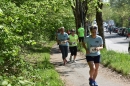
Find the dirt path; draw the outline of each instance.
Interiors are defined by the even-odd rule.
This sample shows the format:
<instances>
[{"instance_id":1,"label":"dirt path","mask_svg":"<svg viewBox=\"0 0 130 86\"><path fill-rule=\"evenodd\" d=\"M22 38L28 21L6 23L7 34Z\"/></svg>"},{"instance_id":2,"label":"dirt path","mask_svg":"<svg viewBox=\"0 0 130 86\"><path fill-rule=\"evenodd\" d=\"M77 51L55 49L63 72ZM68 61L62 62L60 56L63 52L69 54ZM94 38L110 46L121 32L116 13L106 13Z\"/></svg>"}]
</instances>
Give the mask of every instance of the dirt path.
<instances>
[{"instance_id":1,"label":"dirt path","mask_svg":"<svg viewBox=\"0 0 130 86\"><path fill-rule=\"evenodd\" d=\"M88 80L89 76L88 71L89 73L89 68L85 59L85 56L80 54L79 52L76 60L78 62L74 63L69 63L65 65L67 66L60 65L64 63L62 63L61 53L57 53L58 49L57 45L55 45L52 49L52 53L50 61L53 65L54 64L56 69L61 76L62 80L65 82L65 86L89 86ZM130 86L130 82L127 81L130 81L130 80L126 79L122 76L111 70L102 66L103 65L100 65L99 74L96 80L99 85L100 86ZM69 53L68 57L69 57L70 53ZM69 58L67 58L68 59L69 61Z\"/></svg>"}]
</instances>

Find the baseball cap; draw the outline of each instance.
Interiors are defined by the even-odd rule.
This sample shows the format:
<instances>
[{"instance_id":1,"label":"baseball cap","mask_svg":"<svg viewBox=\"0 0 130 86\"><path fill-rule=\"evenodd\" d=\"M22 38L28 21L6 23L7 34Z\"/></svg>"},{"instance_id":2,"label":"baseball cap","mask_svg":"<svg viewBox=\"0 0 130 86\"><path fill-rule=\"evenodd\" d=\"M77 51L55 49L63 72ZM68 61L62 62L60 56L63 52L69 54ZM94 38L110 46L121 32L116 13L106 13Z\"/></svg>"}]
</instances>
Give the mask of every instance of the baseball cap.
<instances>
[{"instance_id":1,"label":"baseball cap","mask_svg":"<svg viewBox=\"0 0 130 86\"><path fill-rule=\"evenodd\" d=\"M70 31L75 32L75 30L73 29Z\"/></svg>"}]
</instances>

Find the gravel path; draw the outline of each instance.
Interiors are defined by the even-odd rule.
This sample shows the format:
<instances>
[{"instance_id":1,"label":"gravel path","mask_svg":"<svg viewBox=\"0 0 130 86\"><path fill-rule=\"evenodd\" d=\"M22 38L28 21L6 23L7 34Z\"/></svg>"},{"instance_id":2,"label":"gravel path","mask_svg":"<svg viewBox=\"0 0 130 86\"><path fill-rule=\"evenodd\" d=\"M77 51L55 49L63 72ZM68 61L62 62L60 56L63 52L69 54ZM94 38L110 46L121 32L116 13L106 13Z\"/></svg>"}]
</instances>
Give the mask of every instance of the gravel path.
<instances>
[{"instance_id":1,"label":"gravel path","mask_svg":"<svg viewBox=\"0 0 130 86\"><path fill-rule=\"evenodd\" d=\"M55 65L56 70L57 70L65 84L65 86L89 86L88 80L89 76L88 71L89 73L89 68L85 59L85 56L80 53L78 53L77 59L76 63L67 63L66 66L60 65L64 63L62 63L61 53L57 53L58 49L57 50L58 46L56 45L54 45L51 51L51 57L50 62ZM100 86L130 86L130 82L129 82L130 80L129 80L125 78L121 75L113 71L112 70L105 67L100 64L99 73L96 80L99 85ZM70 59L68 58L67 58L68 60ZM69 54L68 57L70 54L69 52Z\"/></svg>"}]
</instances>

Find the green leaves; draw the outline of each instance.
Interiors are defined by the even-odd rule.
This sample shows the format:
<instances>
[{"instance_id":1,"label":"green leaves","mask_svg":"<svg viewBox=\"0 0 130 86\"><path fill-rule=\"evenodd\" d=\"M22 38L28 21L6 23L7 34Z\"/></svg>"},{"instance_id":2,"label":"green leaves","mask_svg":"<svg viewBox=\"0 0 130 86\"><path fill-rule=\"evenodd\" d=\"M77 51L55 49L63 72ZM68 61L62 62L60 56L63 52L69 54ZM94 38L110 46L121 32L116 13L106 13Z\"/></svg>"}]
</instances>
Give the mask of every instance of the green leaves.
<instances>
[{"instance_id":1,"label":"green leaves","mask_svg":"<svg viewBox=\"0 0 130 86\"><path fill-rule=\"evenodd\" d=\"M3 12L0 8L0 16L3 15Z\"/></svg>"},{"instance_id":2,"label":"green leaves","mask_svg":"<svg viewBox=\"0 0 130 86\"><path fill-rule=\"evenodd\" d=\"M130 1L128 0L110 0L110 6L108 7L109 6L105 6L103 11L104 15L104 18L105 20L112 19L116 22L116 26L121 27L128 27L129 26L129 22L130 22L128 19L129 19L129 15L130 11L129 12L130 6Z\"/></svg>"},{"instance_id":3,"label":"green leaves","mask_svg":"<svg viewBox=\"0 0 130 86\"><path fill-rule=\"evenodd\" d=\"M34 0L30 0L14 1L16 2L9 0L4 1L0 2L0 24L1 24L0 29L0 45L1 43L0 52L0 57L2 57L0 62L1 62L6 59L7 61L7 59L19 57L19 53L21 52L21 46L28 47L30 47L34 45L40 41L55 40L55 33L58 28L62 26L63 26L67 29L66 30L69 28L70 29L74 27L74 18L69 5L70 5L68 1L58 0L50 0L52 1L44 0L40 0L36 1Z\"/></svg>"},{"instance_id":4,"label":"green leaves","mask_svg":"<svg viewBox=\"0 0 130 86\"><path fill-rule=\"evenodd\" d=\"M24 77L20 77L22 76L18 77L12 76L7 79L8 78L4 77L0 76L0 86L34 86L34 83L24 79Z\"/></svg>"},{"instance_id":5,"label":"green leaves","mask_svg":"<svg viewBox=\"0 0 130 86\"><path fill-rule=\"evenodd\" d=\"M1 43L0 50L0 63L2 66L2 68L0 72L2 75L2 80L0 77L0 86L32 86L34 85L33 81L37 80L38 84L40 82L39 80L41 80L41 86L43 86L44 82L51 83L47 81L43 81L43 79L39 78L38 80L32 77L33 75L38 76L33 74L34 73L35 68L28 66L29 65L24 63L27 63L19 56L24 53L23 57L27 58L25 59L31 59L26 57L24 49L28 49L29 52L37 44L41 44L41 41L47 42L49 40L55 40L55 33L58 28L62 26L63 26L67 29L71 29L74 25L74 18L69 5L67 1L59 0L19 0L21 1L15 0L1 0L0 5L0 45ZM16 77L15 75L20 74L18 73L22 74L19 76L26 74L26 77ZM42 54L45 50L40 47L40 50L36 49L37 52L42 52ZM49 65L45 65L45 67L49 67L50 70L52 68L48 62ZM43 65L41 62L41 68L43 69ZM43 44L42 47L46 46L47 45ZM44 54L43 55L39 55L39 56L43 56ZM43 70L40 72L43 73ZM50 52L49 50L48 48L48 52ZM21 68L25 68L24 70ZM57 85L55 86L59 86L61 85ZM32 74L31 72L29 71L33 72ZM27 68L24 67L26 66ZM11 75L13 74L14 76ZM51 74L50 77L51 79ZM50 78L46 79L47 80ZM58 82L59 78L57 81Z\"/></svg>"}]
</instances>

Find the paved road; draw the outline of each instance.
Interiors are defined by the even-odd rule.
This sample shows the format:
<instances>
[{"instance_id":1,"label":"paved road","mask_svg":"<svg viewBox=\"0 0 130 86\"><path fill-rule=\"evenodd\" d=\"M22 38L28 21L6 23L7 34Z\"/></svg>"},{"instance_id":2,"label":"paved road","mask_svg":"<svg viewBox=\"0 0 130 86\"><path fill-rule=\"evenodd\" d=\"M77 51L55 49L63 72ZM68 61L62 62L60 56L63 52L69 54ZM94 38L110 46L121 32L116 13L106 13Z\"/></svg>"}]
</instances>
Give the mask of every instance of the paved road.
<instances>
[{"instance_id":1,"label":"paved road","mask_svg":"<svg viewBox=\"0 0 130 86\"><path fill-rule=\"evenodd\" d=\"M115 50L119 52L128 53L128 45L129 39L126 39L126 37L118 35L117 33L111 33L113 34L107 33L105 31L105 36L107 48L113 50Z\"/></svg>"}]
</instances>

